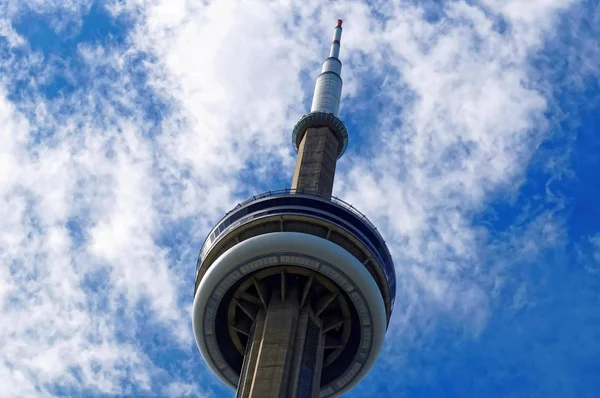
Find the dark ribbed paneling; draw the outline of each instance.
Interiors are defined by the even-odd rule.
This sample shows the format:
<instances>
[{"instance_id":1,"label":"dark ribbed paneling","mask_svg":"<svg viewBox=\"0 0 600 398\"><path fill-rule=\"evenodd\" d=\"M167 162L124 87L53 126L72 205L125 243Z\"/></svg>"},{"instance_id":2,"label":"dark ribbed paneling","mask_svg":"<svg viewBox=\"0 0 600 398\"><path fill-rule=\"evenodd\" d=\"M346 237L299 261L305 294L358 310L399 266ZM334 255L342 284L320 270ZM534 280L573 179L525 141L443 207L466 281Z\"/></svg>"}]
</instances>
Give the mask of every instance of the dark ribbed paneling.
<instances>
[{"instance_id":1,"label":"dark ribbed paneling","mask_svg":"<svg viewBox=\"0 0 600 398\"><path fill-rule=\"evenodd\" d=\"M250 358L250 353L255 331L253 326L250 333L248 337L248 342L247 344L243 362L237 390L236 398L242 397L243 393L243 387L247 373L248 368L251 361Z\"/></svg>"},{"instance_id":2,"label":"dark ribbed paneling","mask_svg":"<svg viewBox=\"0 0 600 398\"><path fill-rule=\"evenodd\" d=\"M313 390L315 371L320 334L320 329L316 323L309 317L307 324L307 328L305 337L305 341L303 351L296 398L311 398Z\"/></svg>"}]
</instances>

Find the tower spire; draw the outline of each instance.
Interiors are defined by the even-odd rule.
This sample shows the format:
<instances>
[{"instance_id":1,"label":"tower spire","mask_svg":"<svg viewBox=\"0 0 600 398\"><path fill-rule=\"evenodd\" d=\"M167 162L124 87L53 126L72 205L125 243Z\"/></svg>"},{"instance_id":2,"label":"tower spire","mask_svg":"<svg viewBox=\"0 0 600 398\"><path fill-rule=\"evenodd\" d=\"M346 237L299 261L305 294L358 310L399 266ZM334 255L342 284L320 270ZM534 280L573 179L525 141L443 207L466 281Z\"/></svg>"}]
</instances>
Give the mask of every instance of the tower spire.
<instances>
[{"instance_id":1,"label":"tower spire","mask_svg":"<svg viewBox=\"0 0 600 398\"><path fill-rule=\"evenodd\" d=\"M334 28L333 37L331 45L329 57L324 61L321 73L317 79L312 103L311 112L321 112L333 114L337 116L339 110L342 87L341 70L342 64L339 59L340 47L340 43L342 32L342 20L338 19L336 27Z\"/></svg>"},{"instance_id":2,"label":"tower spire","mask_svg":"<svg viewBox=\"0 0 600 398\"><path fill-rule=\"evenodd\" d=\"M342 29L342 21L343 20L339 19L337 21L337 25L334 29L334 33L330 51L330 57L338 58L339 56L340 44Z\"/></svg>"},{"instance_id":3,"label":"tower spire","mask_svg":"<svg viewBox=\"0 0 600 398\"><path fill-rule=\"evenodd\" d=\"M294 127L292 139L298 155L291 188L303 192L311 192L327 196L332 194L336 162L343 154L348 144L348 132L343 122L337 116L339 110L342 87L342 81L341 74L342 64L339 58L342 29L342 20L338 20L334 30L329 56L325 60L320 74L317 78L310 112L302 116Z\"/></svg>"}]
</instances>

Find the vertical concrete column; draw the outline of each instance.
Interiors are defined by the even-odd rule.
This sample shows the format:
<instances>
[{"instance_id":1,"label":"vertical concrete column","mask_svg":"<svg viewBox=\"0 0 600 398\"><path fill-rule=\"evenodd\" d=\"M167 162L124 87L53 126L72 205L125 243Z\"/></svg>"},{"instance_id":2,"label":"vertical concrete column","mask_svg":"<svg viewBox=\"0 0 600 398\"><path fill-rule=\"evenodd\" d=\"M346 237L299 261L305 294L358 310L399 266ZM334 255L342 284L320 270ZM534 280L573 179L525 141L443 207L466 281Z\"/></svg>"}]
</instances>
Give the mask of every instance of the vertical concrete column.
<instances>
[{"instance_id":1,"label":"vertical concrete column","mask_svg":"<svg viewBox=\"0 0 600 398\"><path fill-rule=\"evenodd\" d=\"M261 346L261 342L263 338L266 314L264 310L261 309L257 315L250 333L243 364L237 391L236 398L249 397L255 374L258 356Z\"/></svg>"},{"instance_id":2,"label":"vertical concrete column","mask_svg":"<svg viewBox=\"0 0 600 398\"><path fill-rule=\"evenodd\" d=\"M238 391L239 397L248 398L264 398L268 397L279 398L287 397L289 378L299 312L299 306L296 294L290 294L282 301L280 292L273 292L268 308L266 312L262 329L255 328L249 355L248 367L244 381L239 381L243 391ZM257 327L260 319L257 318ZM246 388L250 383L250 389Z\"/></svg>"},{"instance_id":3,"label":"vertical concrete column","mask_svg":"<svg viewBox=\"0 0 600 398\"><path fill-rule=\"evenodd\" d=\"M292 183L292 189L314 191L329 197L332 193L338 150L340 144L334 133L327 127L312 127L307 130L303 137L299 146L297 160Z\"/></svg>"}]
</instances>

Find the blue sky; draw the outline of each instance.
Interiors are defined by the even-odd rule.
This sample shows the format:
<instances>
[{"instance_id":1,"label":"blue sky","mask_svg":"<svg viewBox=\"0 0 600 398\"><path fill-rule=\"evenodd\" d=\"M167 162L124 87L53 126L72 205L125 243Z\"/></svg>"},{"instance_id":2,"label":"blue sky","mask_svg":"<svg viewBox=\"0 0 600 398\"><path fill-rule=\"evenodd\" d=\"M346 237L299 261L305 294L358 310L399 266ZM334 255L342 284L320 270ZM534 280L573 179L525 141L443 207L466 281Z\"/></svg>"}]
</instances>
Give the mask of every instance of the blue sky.
<instances>
[{"instance_id":1,"label":"blue sky","mask_svg":"<svg viewBox=\"0 0 600 398\"><path fill-rule=\"evenodd\" d=\"M295 158L290 139L293 123L309 109L312 92L336 19L344 19L342 50L344 88L340 115L350 130L349 148L338 164L334 194L353 204L378 225L394 256L398 281L396 304L383 352L372 373L347 396L450 397L597 397L600 393L600 209L600 135L600 5L593 0L370 1L277 1L269 2L154 0L88 1L0 0L0 363L1 397L90 396L233 397L205 367L190 331L195 261L205 235L224 212L254 193L289 186Z\"/></svg>"}]
</instances>

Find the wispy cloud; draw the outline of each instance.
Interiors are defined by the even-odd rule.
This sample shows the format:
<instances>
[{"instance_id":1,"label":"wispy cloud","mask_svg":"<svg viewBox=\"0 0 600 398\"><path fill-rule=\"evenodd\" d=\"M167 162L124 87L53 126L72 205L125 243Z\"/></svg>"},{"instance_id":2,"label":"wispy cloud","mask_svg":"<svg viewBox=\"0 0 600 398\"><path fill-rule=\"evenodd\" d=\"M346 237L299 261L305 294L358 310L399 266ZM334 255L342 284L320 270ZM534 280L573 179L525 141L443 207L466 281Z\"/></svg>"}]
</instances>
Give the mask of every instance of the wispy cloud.
<instances>
[{"instance_id":1,"label":"wispy cloud","mask_svg":"<svg viewBox=\"0 0 600 398\"><path fill-rule=\"evenodd\" d=\"M27 2L2 4L7 11L0 23L0 124L0 314L0 379L6 381L5 396L120 395L201 396L222 388L203 368L191 334L189 316L195 261L201 242L213 223L238 201L255 192L289 185L294 159L290 144L290 127L307 110L315 75L326 53L332 20L344 18L344 97L341 115L351 129L350 148L340 164L335 194L351 202L379 225L393 252L399 278L398 299L388 338L393 341L379 367L401 366L409 349L421 345L430 331L447 321L471 337L482 333L508 278L505 270L543 255L566 240L563 223L554 212L523 212L523 219L499 232L478 220L491 202L513 196L523 184L533 155L555 126L548 115L557 100L547 68L539 71L533 62L556 33L557 23L574 9L574 1L388 2L243 2L226 0L191 4L183 1L113 2L101 7L86 3ZM70 52L59 53L15 26L26 16L35 15L59 43L69 41ZM597 50L590 41L572 78L598 75L592 60ZM510 290L514 311L530 305L528 285ZM115 30L88 30L90 11ZM375 383L357 394L381 387Z\"/></svg>"},{"instance_id":2,"label":"wispy cloud","mask_svg":"<svg viewBox=\"0 0 600 398\"><path fill-rule=\"evenodd\" d=\"M430 299L462 320L472 320L474 328L481 330L486 318L488 296L476 280L486 260L479 255L486 240L486 231L472 223L487 202L500 192L515 191L522 182L530 157L549 131L545 115L549 99L533 87L539 76L529 66L529 58L543 47L545 34L552 29L557 13L567 8L571 2L527 2L486 2L482 7L454 1L438 8L438 14L429 21L423 19L423 10L417 5L403 5L380 28L381 55L389 60L382 74L397 70L396 78L387 78L379 94L385 98L375 125L369 126L371 146L361 151L370 155L347 168L341 191L357 206L376 217L379 225L386 225L400 276L403 297L400 301L415 303L417 313L431 311Z\"/></svg>"}]
</instances>

